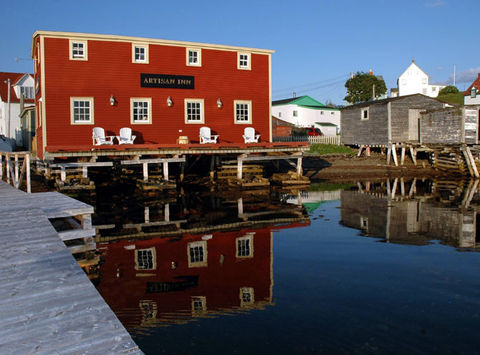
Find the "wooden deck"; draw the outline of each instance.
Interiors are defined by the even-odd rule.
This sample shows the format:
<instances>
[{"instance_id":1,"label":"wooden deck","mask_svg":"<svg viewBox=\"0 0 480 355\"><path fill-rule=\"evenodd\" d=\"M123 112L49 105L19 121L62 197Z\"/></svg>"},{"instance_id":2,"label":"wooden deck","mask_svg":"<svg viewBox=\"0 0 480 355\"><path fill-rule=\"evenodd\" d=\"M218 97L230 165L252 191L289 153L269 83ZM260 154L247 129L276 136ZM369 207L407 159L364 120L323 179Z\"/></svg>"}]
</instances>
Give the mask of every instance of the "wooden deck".
<instances>
[{"instance_id":1,"label":"wooden deck","mask_svg":"<svg viewBox=\"0 0 480 355\"><path fill-rule=\"evenodd\" d=\"M140 354L141 352L128 333L81 269L51 224L48 219L94 212L92 207L63 195L55 192L27 194L0 181L0 241L2 245L0 252L0 354L14 354L35 353L41 354L64 353L119 353Z\"/></svg>"}]
</instances>

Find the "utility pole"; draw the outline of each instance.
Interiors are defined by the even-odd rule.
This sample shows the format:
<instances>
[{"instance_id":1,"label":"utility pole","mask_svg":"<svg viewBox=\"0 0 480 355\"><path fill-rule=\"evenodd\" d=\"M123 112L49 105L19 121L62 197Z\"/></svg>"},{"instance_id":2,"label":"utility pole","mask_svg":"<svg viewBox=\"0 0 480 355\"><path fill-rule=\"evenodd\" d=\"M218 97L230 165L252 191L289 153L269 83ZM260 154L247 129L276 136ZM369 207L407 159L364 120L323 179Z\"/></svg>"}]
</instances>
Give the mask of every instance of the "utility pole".
<instances>
[{"instance_id":1,"label":"utility pole","mask_svg":"<svg viewBox=\"0 0 480 355\"><path fill-rule=\"evenodd\" d=\"M372 95L373 95L372 99L375 100L375 84L373 84L372 89Z\"/></svg>"},{"instance_id":2,"label":"utility pole","mask_svg":"<svg viewBox=\"0 0 480 355\"><path fill-rule=\"evenodd\" d=\"M6 137L10 138L10 120L11 104L10 105L11 98L11 79L9 78L3 82L8 85L7 103L8 102L7 110L6 127Z\"/></svg>"}]
</instances>

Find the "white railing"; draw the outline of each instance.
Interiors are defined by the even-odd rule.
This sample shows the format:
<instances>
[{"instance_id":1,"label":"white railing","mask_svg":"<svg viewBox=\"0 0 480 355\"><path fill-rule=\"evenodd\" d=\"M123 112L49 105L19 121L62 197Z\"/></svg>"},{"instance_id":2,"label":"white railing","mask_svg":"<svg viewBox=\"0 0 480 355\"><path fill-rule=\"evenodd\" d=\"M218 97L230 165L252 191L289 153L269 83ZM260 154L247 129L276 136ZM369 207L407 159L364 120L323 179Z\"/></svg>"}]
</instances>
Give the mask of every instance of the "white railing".
<instances>
[{"instance_id":1,"label":"white railing","mask_svg":"<svg viewBox=\"0 0 480 355\"><path fill-rule=\"evenodd\" d=\"M309 135L308 140L310 144L326 144L341 145L340 138L340 136L310 136Z\"/></svg>"},{"instance_id":2,"label":"white railing","mask_svg":"<svg viewBox=\"0 0 480 355\"><path fill-rule=\"evenodd\" d=\"M25 175L26 181L26 187L27 193L31 193L30 165L30 152L6 152L0 151L0 179L3 179L3 174L5 169L6 177L6 182L16 188L19 189L23 179L24 174Z\"/></svg>"}]
</instances>

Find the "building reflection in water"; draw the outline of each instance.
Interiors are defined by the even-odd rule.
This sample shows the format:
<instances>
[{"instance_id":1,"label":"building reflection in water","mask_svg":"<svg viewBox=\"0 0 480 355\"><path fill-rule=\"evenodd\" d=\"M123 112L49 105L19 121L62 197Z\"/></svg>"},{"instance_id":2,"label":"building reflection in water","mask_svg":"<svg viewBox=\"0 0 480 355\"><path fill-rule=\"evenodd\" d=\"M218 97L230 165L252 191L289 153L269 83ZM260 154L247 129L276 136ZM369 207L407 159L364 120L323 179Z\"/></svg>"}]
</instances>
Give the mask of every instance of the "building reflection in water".
<instances>
[{"instance_id":1,"label":"building reflection in water","mask_svg":"<svg viewBox=\"0 0 480 355\"><path fill-rule=\"evenodd\" d=\"M363 235L371 237L382 238L387 242L417 245L429 244L436 240L443 244L458 248L462 250L475 250L480 249L480 197L478 193L478 181L423 181L415 179L408 181L401 179L373 183L369 182L358 183L355 189L346 190L341 192L341 224L361 230Z\"/></svg>"},{"instance_id":2,"label":"building reflection in water","mask_svg":"<svg viewBox=\"0 0 480 355\"><path fill-rule=\"evenodd\" d=\"M203 209L197 204L190 204L183 202L145 203L143 216L137 212L137 220L115 222L98 225L97 247L101 254L100 276L96 282L99 291L120 320L132 334L149 332L149 328L189 322L198 318L240 313L263 308L273 304L273 231L284 228L307 226L311 222L301 206L295 207L266 198L245 195L227 199L222 198L211 200L210 209Z\"/></svg>"}]
</instances>

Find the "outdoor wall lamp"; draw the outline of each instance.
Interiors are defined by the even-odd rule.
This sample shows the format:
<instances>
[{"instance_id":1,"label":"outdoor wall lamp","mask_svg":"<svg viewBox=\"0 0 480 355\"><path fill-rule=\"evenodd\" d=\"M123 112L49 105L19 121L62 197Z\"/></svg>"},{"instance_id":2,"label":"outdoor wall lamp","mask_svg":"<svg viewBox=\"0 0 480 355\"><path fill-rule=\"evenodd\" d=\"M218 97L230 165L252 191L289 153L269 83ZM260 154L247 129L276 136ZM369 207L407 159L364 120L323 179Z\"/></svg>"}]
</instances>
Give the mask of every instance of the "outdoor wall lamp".
<instances>
[{"instance_id":1,"label":"outdoor wall lamp","mask_svg":"<svg viewBox=\"0 0 480 355\"><path fill-rule=\"evenodd\" d=\"M168 106L171 107L173 105L173 101L171 97L169 96L168 96L166 101Z\"/></svg>"},{"instance_id":2,"label":"outdoor wall lamp","mask_svg":"<svg viewBox=\"0 0 480 355\"><path fill-rule=\"evenodd\" d=\"M115 97L114 99L113 93L110 97L109 102L111 106L114 106L116 102Z\"/></svg>"},{"instance_id":3,"label":"outdoor wall lamp","mask_svg":"<svg viewBox=\"0 0 480 355\"><path fill-rule=\"evenodd\" d=\"M218 98L217 101L217 107L220 108L224 105L223 104L220 98Z\"/></svg>"}]
</instances>

